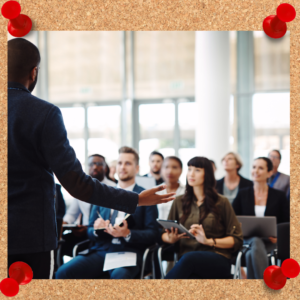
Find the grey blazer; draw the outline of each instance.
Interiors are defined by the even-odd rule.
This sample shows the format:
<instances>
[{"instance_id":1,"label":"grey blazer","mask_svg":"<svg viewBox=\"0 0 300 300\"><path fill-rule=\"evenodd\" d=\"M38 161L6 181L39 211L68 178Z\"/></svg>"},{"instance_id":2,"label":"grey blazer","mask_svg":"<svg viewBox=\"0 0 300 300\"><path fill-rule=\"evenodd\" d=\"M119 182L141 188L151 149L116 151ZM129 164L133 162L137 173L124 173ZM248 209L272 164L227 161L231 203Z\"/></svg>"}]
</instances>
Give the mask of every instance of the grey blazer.
<instances>
[{"instance_id":1,"label":"grey blazer","mask_svg":"<svg viewBox=\"0 0 300 300\"><path fill-rule=\"evenodd\" d=\"M277 189L282 191L285 192L286 196L288 195L290 188L290 176L286 175L287 174L280 173L280 174L273 186L274 189Z\"/></svg>"}]
</instances>

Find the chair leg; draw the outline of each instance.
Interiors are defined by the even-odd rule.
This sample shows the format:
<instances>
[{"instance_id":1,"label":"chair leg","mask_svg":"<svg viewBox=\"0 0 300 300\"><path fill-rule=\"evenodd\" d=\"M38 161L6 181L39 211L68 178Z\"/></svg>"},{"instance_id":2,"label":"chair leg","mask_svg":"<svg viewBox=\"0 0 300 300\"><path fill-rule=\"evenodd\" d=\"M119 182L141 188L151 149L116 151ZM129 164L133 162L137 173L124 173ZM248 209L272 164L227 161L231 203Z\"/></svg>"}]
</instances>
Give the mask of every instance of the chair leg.
<instances>
[{"instance_id":1,"label":"chair leg","mask_svg":"<svg viewBox=\"0 0 300 300\"><path fill-rule=\"evenodd\" d=\"M237 256L236 261L234 276L234 279L241 279L241 262L242 252L240 251Z\"/></svg>"},{"instance_id":2,"label":"chair leg","mask_svg":"<svg viewBox=\"0 0 300 300\"><path fill-rule=\"evenodd\" d=\"M143 258L142 267L141 272L140 279L143 279L144 278L144 274L145 266L147 258L149 252L149 248L147 248L144 253Z\"/></svg>"},{"instance_id":3,"label":"chair leg","mask_svg":"<svg viewBox=\"0 0 300 300\"><path fill-rule=\"evenodd\" d=\"M57 255L56 259L57 267L59 268L61 265L61 258L62 260L61 255L61 246L59 246L57 251Z\"/></svg>"},{"instance_id":4,"label":"chair leg","mask_svg":"<svg viewBox=\"0 0 300 300\"><path fill-rule=\"evenodd\" d=\"M271 256L271 265L275 265L275 257L273 256Z\"/></svg>"},{"instance_id":5,"label":"chair leg","mask_svg":"<svg viewBox=\"0 0 300 300\"><path fill-rule=\"evenodd\" d=\"M160 268L161 274L161 279L164 279L165 276L162 264L162 248L161 246L158 250L157 254Z\"/></svg>"},{"instance_id":6,"label":"chair leg","mask_svg":"<svg viewBox=\"0 0 300 300\"><path fill-rule=\"evenodd\" d=\"M151 259L152 269L152 279L156 279L155 270L155 266L154 255L155 251L153 251L151 255Z\"/></svg>"},{"instance_id":7,"label":"chair leg","mask_svg":"<svg viewBox=\"0 0 300 300\"><path fill-rule=\"evenodd\" d=\"M279 258L277 261L277 264L280 268L281 264L281 260Z\"/></svg>"}]
</instances>

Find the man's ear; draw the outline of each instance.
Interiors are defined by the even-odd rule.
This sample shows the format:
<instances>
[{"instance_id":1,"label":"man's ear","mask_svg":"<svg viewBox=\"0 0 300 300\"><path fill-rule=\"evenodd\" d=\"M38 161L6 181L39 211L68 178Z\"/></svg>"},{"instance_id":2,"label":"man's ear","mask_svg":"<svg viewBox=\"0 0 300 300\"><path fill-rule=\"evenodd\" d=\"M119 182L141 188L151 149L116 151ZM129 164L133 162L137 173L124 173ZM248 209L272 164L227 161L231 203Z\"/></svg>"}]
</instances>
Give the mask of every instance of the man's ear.
<instances>
[{"instance_id":1,"label":"man's ear","mask_svg":"<svg viewBox=\"0 0 300 300\"><path fill-rule=\"evenodd\" d=\"M136 168L136 174L140 173L139 172L139 165L137 165Z\"/></svg>"},{"instance_id":2,"label":"man's ear","mask_svg":"<svg viewBox=\"0 0 300 300\"><path fill-rule=\"evenodd\" d=\"M35 81L37 74L37 67L35 67L31 70L30 75L30 79L33 81Z\"/></svg>"}]
</instances>

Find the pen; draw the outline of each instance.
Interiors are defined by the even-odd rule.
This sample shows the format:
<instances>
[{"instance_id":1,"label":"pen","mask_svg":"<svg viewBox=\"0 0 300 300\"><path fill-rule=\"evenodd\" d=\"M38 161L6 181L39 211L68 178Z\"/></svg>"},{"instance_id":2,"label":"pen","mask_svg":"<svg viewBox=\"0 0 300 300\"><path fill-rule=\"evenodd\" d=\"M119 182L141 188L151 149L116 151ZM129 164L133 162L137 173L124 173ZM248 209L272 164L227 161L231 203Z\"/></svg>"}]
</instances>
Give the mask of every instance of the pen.
<instances>
[{"instance_id":1,"label":"pen","mask_svg":"<svg viewBox=\"0 0 300 300\"><path fill-rule=\"evenodd\" d=\"M100 218L104 220L98 211L97 212L97 213L99 217Z\"/></svg>"}]
</instances>

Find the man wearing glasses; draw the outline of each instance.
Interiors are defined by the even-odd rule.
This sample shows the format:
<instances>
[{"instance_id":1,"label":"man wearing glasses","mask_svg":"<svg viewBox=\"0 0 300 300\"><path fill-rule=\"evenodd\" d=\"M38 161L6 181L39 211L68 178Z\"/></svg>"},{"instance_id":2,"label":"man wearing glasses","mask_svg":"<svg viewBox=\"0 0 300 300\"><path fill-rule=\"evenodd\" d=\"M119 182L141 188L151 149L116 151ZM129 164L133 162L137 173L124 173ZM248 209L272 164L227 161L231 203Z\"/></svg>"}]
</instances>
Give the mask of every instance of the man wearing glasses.
<instances>
[{"instance_id":1,"label":"man wearing glasses","mask_svg":"<svg viewBox=\"0 0 300 300\"><path fill-rule=\"evenodd\" d=\"M62 247L61 252L62 256L65 255L72 256L72 253L74 245L82 241L87 239L87 226L89 223L89 218L92 207L91 203L84 202L74 198L63 219L63 224L74 224L76 220L80 217L80 223L77 227L73 229L71 233L65 234L63 236L65 243L60 246ZM107 174L107 166L104 156L97 154L95 154L88 157L89 176L98 180L103 184L115 187L116 183L108 179L105 174Z\"/></svg>"},{"instance_id":2,"label":"man wearing glasses","mask_svg":"<svg viewBox=\"0 0 300 300\"><path fill-rule=\"evenodd\" d=\"M277 171L281 161L281 154L279 150L272 150L269 154L268 156L272 162L273 164L273 175L269 178L268 183L270 186L274 188L282 191L285 192L287 198L289 198L290 190L290 176L287 175Z\"/></svg>"}]
</instances>

